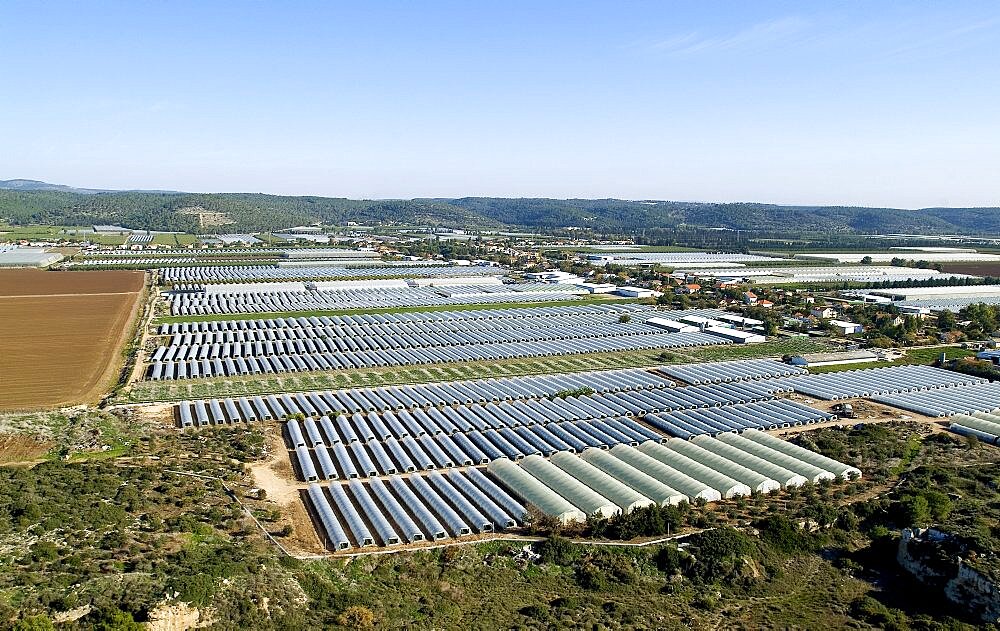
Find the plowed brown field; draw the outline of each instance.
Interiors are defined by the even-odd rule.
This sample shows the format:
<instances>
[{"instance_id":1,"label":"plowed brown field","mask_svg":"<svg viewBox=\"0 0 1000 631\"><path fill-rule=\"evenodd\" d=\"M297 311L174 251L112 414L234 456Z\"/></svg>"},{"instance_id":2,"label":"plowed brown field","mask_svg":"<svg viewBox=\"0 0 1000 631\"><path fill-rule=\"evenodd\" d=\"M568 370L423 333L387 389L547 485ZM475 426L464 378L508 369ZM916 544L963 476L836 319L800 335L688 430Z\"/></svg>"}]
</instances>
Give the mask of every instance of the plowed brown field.
<instances>
[{"instance_id":1,"label":"plowed brown field","mask_svg":"<svg viewBox=\"0 0 1000 631\"><path fill-rule=\"evenodd\" d=\"M52 272L35 270L0 270L0 410L38 409L97 402L114 382L122 365L122 348L130 332L143 287L143 273L128 271Z\"/></svg>"},{"instance_id":2,"label":"plowed brown field","mask_svg":"<svg viewBox=\"0 0 1000 631\"><path fill-rule=\"evenodd\" d=\"M942 267L943 271L951 273L958 273L983 276L1000 276L1000 263L992 262L968 262L964 263L944 263Z\"/></svg>"}]
</instances>

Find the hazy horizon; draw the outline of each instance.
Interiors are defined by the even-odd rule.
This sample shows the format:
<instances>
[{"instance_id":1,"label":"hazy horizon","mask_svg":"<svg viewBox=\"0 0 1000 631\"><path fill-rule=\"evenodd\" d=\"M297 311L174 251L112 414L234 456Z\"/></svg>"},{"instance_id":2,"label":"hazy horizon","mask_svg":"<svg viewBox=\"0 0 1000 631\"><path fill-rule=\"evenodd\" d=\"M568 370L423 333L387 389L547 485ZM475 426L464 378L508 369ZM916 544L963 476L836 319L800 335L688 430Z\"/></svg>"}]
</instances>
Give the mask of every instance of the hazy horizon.
<instances>
[{"instance_id":1,"label":"hazy horizon","mask_svg":"<svg viewBox=\"0 0 1000 631\"><path fill-rule=\"evenodd\" d=\"M715 4L687 3L508 3L493 8L454 2L352 6L332 3L209 5L187 2L158 5L11 2L0 8L0 41L8 93L0 104L0 174L88 188L253 192L375 199L487 197L613 198L906 208L1000 206L1000 47L1000 6L985 1L817 7L784 2Z\"/></svg>"},{"instance_id":2,"label":"hazy horizon","mask_svg":"<svg viewBox=\"0 0 1000 631\"><path fill-rule=\"evenodd\" d=\"M308 193L277 193L265 191L226 191L218 190L188 191L176 189L153 189L145 187L118 189L44 181L34 178L13 177L0 179L2 181L20 180L41 182L45 184L67 186L77 189L92 189L99 193L108 192L152 192L156 193L205 195L218 194L222 195L249 194L300 197L317 197L380 201L434 199L492 198L513 199L550 199L566 201L576 199L587 200L613 199L622 201L641 202L659 202L705 204L750 204L813 207L841 207L880 208L904 210L919 210L942 206L916 206L912 207L835 204L823 204L803 202L790 202L780 203L756 200L712 200L678 199L632 198L607 196L597 197L583 197L577 196L565 197L512 195L495 196L487 195L464 195L446 196L436 195L413 197L350 197L342 195L331 195ZM1000 207L999 203L995 205L951 207L958 208L993 208Z\"/></svg>"}]
</instances>

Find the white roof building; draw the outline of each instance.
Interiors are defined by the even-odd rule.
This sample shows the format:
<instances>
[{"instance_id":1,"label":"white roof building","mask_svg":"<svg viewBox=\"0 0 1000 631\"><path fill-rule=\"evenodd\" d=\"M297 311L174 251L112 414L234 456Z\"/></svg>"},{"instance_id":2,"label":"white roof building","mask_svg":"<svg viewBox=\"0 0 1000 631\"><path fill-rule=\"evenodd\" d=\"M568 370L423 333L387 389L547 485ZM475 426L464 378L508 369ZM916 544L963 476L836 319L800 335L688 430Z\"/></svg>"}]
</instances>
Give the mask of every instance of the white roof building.
<instances>
[{"instance_id":1,"label":"white roof building","mask_svg":"<svg viewBox=\"0 0 1000 631\"><path fill-rule=\"evenodd\" d=\"M621 287L618 287L613 293L620 296L638 298L647 298L660 296L663 293L649 289L637 287L625 286Z\"/></svg>"},{"instance_id":2,"label":"white roof building","mask_svg":"<svg viewBox=\"0 0 1000 631\"><path fill-rule=\"evenodd\" d=\"M838 333L842 335L848 335L862 333L863 331L863 326L859 324L847 321L839 320L830 320L829 325Z\"/></svg>"}]
</instances>

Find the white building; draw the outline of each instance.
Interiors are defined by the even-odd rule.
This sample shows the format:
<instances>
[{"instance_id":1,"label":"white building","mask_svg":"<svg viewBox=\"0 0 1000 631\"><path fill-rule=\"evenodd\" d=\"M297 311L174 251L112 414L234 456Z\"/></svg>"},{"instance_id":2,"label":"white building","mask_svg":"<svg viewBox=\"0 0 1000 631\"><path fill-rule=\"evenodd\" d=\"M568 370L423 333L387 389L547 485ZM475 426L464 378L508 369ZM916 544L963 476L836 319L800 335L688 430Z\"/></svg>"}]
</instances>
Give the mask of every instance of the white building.
<instances>
[{"instance_id":1,"label":"white building","mask_svg":"<svg viewBox=\"0 0 1000 631\"><path fill-rule=\"evenodd\" d=\"M609 283L596 283L581 282L573 284L584 289L589 293L594 294L605 294L612 293L618 288L614 285Z\"/></svg>"},{"instance_id":2,"label":"white building","mask_svg":"<svg viewBox=\"0 0 1000 631\"><path fill-rule=\"evenodd\" d=\"M848 335L863 333L863 326L859 324L847 321L839 320L830 320L829 324L835 332L841 335Z\"/></svg>"},{"instance_id":3,"label":"white building","mask_svg":"<svg viewBox=\"0 0 1000 631\"><path fill-rule=\"evenodd\" d=\"M644 298L659 297L662 293L653 290L644 288L627 286L619 287L613 292L617 295L625 297L638 298Z\"/></svg>"},{"instance_id":4,"label":"white building","mask_svg":"<svg viewBox=\"0 0 1000 631\"><path fill-rule=\"evenodd\" d=\"M818 307L811 309L810 314L814 317L824 319L834 318L837 314L835 310L829 307Z\"/></svg>"},{"instance_id":5,"label":"white building","mask_svg":"<svg viewBox=\"0 0 1000 631\"><path fill-rule=\"evenodd\" d=\"M849 351L847 352L840 352L818 353L799 355L791 358L790 363L797 366L824 366L873 362L879 359L878 355L869 351Z\"/></svg>"},{"instance_id":6,"label":"white building","mask_svg":"<svg viewBox=\"0 0 1000 631\"><path fill-rule=\"evenodd\" d=\"M731 340L735 343L741 344L765 342L767 338L763 335L747 331L743 331L730 328L716 327L705 327L704 332Z\"/></svg>"},{"instance_id":7,"label":"white building","mask_svg":"<svg viewBox=\"0 0 1000 631\"><path fill-rule=\"evenodd\" d=\"M557 270L547 270L542 272L526 273L524 275L525 279L537 282L546 283L578 283L584 279L574 274Z\"/></svg>"}]
</instances>

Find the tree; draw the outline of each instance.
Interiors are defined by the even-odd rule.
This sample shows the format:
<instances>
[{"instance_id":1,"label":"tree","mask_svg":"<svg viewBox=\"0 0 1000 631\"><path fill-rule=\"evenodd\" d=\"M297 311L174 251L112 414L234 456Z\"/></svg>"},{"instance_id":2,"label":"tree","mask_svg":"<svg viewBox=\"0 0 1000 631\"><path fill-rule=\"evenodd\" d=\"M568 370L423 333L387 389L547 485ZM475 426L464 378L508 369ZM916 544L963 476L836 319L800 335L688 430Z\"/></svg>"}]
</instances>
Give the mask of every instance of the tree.
<instances>
[{"instance_id":1,"label":"tree","mask_svg":"<svg viewBox=\"0 0 1000 631\"><path fill-rule=\"evenodd\" d=\"M925 524L931 521L931 511L927 498L922 495L906 495L898 501L896 506L898 518L902 525L911 526L916 526Z\"/></svg>"},{"instance_id":2,"label":"tree","mask_svg":"<svg viewBox=\"0 0 1000 631\"><path fill-rule=\"evenodd\" d=\"M874 262L871 256L866 255L861 259L860 263L863 265L870 265Z\"/></svg>"},{"instance_id":3,"label":"tree","mask_svg":"<svg viewBox=\"0 0 1000 631\"><path fill-rule=\"evenodd\" d=\"M45 615L39 614L40 615L29 616L20 620L12 627L13 631L54 631L55 627L53 623Z\"/></svg>"},{"instance_id":4,"label":"tree","mask_svg":"<svg viewBox=\"0 0 1000 631\"><path fill-rule=\"evenodd\" d=\"M143 631L144 627L139 623L135 621L131 613L126 612L116 608L113 608L100 613L95 625L91 627L97 631Z\"/></svg>"},{"instance_id":5,"label":"tree","mask_svg":"<svg viewBox=\"0 0 1000 631\"><path fill-rule=\"evenodd\" d=\"M947 310L942 310L937 317L937 325L940 330L947 331L954 330L957 325L957 320L954 313Z\"/></svg>"}]
</instances>

